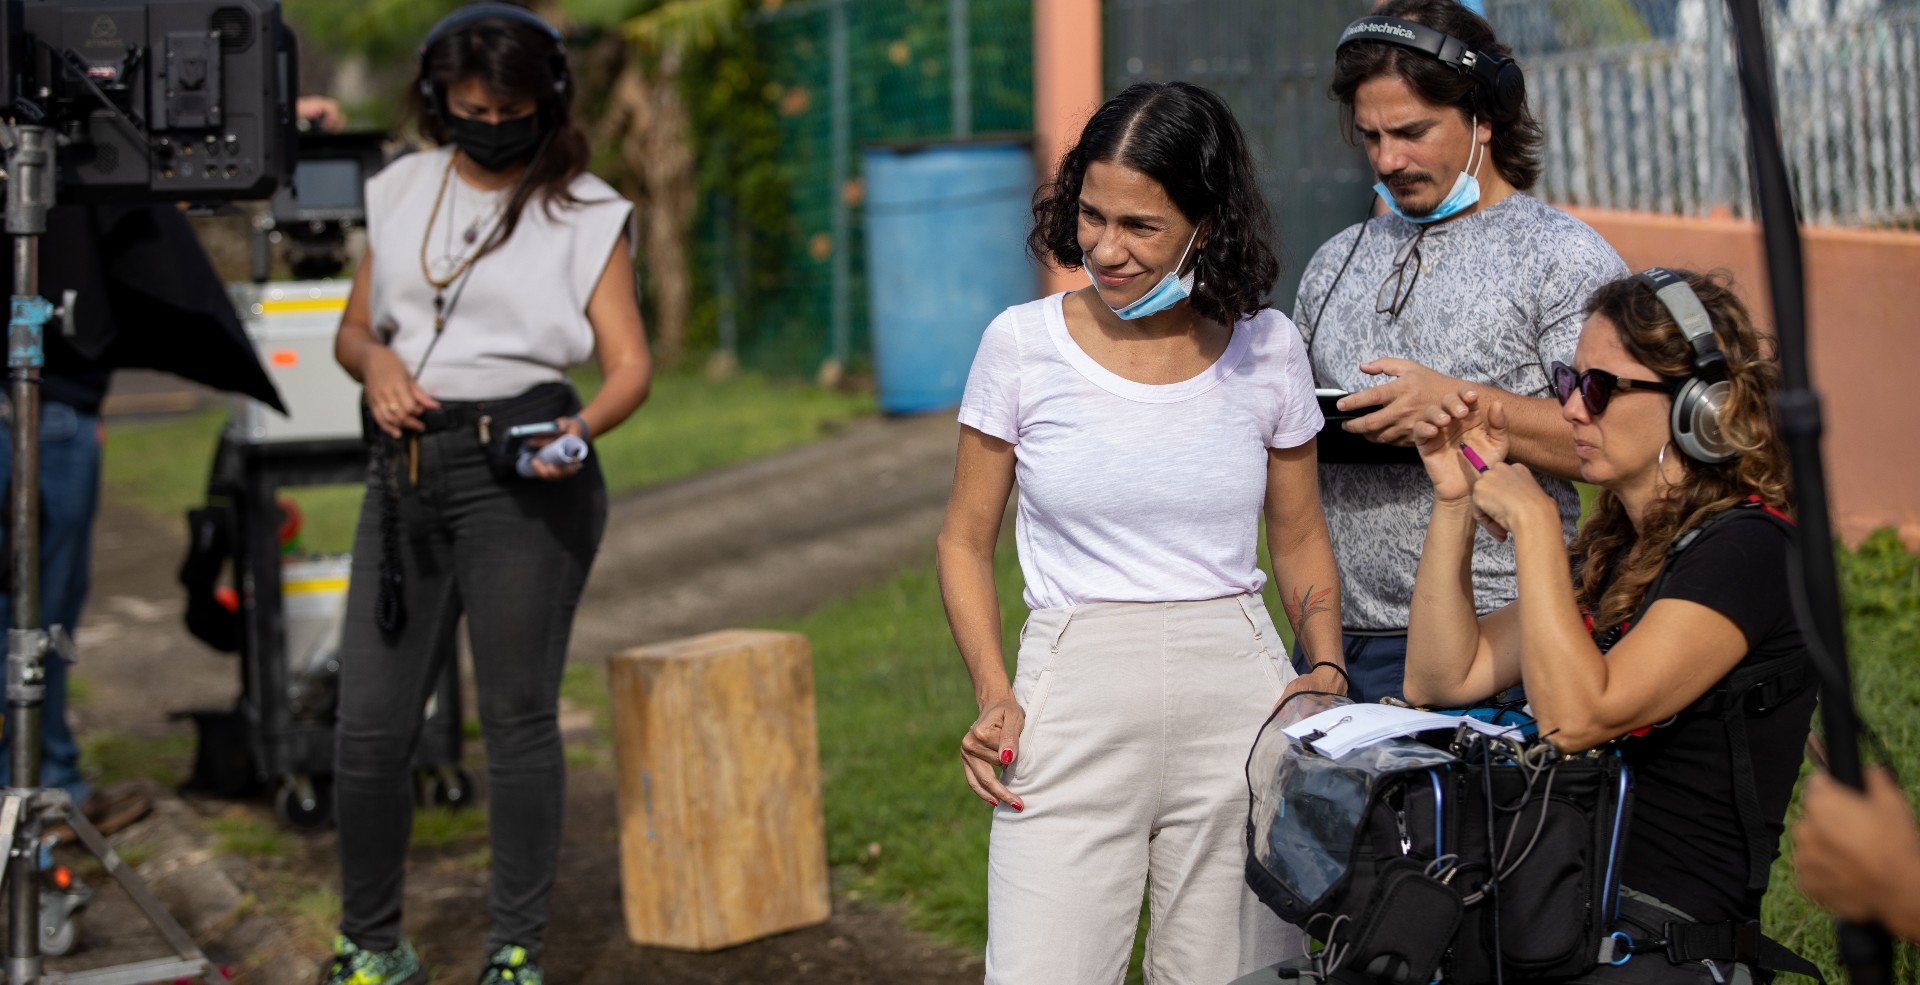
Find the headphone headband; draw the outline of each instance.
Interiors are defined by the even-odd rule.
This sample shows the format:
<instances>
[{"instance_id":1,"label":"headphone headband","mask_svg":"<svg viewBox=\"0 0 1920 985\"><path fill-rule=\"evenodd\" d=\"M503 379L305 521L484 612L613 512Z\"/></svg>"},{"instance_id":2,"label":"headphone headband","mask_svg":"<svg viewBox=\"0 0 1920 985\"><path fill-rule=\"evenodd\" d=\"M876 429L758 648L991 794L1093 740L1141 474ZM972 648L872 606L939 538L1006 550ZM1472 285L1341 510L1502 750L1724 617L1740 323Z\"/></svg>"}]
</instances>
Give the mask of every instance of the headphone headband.
<instances>
[{"instance_id":1,"label":"headphone headband","mask_svg":"<svg viewBox=\"0 0 1920 985\"><path fill-rule=\"evenodd\" d=\"M496 0L483 0L459 8L448 14L431 28L419 46L418 53L420 90L430 112L439 115L443 113L440 93L429 75L427 63L430 49L448 36L488 20L504 20L536 28L552 40L553 50L549 57L553 81L552 99L564 99L569 81L564 40L559 31L525 7Z\"/></svg>"},{"instance_id":2,"label":"headphone headband","mask_svg":"<svg viewBox=\"0 0 1920 985\"><path fill-rule=\"evenodd\" d=\"M1633 279L1649 289L1668 311L1688 341L1693 353L1695 375L1711 379L1725 378L1725 356L1715 338L1707 311L1685 279L1665 267L1651 267L1635 275Z\"/></svg>"},{"instance_id":3,"label":"headphone headband","mask_svg":"<svg viewBox=\"0 0 1920 985\"><path fill-rule=\"evenodd\" d=\"M492 19L508 20L538 28L559 46L563 41L558 30L525 7L494 0L484 0L458 8L445 16L430 29L419 48L423 57L427 49L448 35L482 21Z\"/></svg>"},{"instance_id":4,"label":"headphone headband","mask_svg":"<svg viewBox=\"0 0 1920 985\"><path fill-rule=\"evenodd\" d=\"M1472 51L1457 38L1418 22L1383 16L1367 16L1354 21L1342 32L1337 48L1356 41L1381 41L1422 52L1438 60L1455 65L1465 64L1461 56Z\"/></svg>"},{"instance_id":5,"label":"headphone headband","mask_svg":"<svg viewBox=\"0 0 1920 985\"><path fill-rule=\"evenodd\" d=\"M1468 76L1472 80L1477 100L1491 118L1503 121L1512 119L1524 103L1524 79L1517 64L1510 58L1478 50L1456 37L1419 22L1386 16L1366 16L1353 21L1342 32L1335 51L1352 43L1381 42L1421 53Z\"/></svg>"}]
</instances>

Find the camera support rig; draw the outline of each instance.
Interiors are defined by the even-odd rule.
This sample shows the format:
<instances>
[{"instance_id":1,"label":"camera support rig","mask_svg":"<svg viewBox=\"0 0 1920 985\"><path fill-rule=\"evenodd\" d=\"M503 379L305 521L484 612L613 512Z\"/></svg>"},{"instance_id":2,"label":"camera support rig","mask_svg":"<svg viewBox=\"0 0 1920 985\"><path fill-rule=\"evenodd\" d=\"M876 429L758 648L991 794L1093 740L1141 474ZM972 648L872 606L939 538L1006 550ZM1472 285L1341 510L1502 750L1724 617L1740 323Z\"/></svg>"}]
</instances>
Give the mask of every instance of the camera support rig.
<instances>
[{"instance_id":1,"label":"camera support rig","mask_svg":"<svg viewBox=\"0 0 1920 985\"><path fill-rule=\"evenodd\" d=\"M40 788L41 748L40 727L47 655L72 661L73 649L62 628L39 626L39 445L40 375L44 360L44 331L51 320L70 326L76 297L68 291L59 310L39 295L39 244L54 197L54 135L46 126L0 124L0 147L5 148L6 230L13 251L14 280L6 344L13 473L6 511L11 591L5 678L11 786L0 797L0 844L8 848L3 878L9 902L5 968L7 985L132 985L196 976L210 985L222 985L224 977L133 871L70 801L64 790ZM42 828L63 821L129 895L178 955L71 974L48 974L43 970L40 882Z\"/></svg>"}]
</instances>

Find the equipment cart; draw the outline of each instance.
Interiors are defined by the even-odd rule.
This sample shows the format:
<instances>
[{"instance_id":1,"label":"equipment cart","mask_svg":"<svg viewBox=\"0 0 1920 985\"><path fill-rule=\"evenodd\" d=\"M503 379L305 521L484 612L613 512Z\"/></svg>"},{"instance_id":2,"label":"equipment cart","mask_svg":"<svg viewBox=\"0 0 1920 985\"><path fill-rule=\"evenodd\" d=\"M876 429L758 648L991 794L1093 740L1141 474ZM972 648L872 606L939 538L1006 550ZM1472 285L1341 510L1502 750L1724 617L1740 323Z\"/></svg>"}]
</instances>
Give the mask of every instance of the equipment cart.
<instances>
[{"instance_id":1,"label":"equipment cart","mask_svg":"<svg viewBox=\"0 0 1920 985\"><path fill-rule=\"evenodd\" d=\"M317 830L331 822L339 626L343 618L349 558L338 554L305 560L283 556L281 489L365 482L367 452L358 432L358 386L332 361L331 342L350 282L334 280L239 286L233 289L245 323L290 413L284 417L252 400L236 400L232 419L220 439L208 484L208 507L189 515L195 550L230 556L238 606L231 625L196 633L218 648L238 651L243 692L232 714L195 716L201 731L195 783L204 788L275 785L275 808L285 822L300 830ZM463 715L457 661L450 660L423 712L424 722L414 758L423 802L464 805L472 796L472 781L461 767ZM210 578L203 578L190 595L210 589Z\"/></svg>"}]
</instances>

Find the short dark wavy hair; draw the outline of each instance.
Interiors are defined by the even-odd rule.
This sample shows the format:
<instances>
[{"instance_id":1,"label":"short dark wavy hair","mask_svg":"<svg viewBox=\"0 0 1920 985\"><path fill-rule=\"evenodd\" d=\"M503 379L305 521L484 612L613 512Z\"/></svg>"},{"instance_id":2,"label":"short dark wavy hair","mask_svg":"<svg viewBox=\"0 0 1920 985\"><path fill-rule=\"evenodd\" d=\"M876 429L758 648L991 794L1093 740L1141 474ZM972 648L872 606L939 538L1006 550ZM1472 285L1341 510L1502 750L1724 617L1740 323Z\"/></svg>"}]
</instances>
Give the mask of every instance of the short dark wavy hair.
<instances>
[{"instance_id":1,"label":"short dark wavy hair","mask_svg":"<svg viewBox=\"0 0 1920 985\"><path fill-rule=\"evenodd\" d=\"M1352 116L1357 89L1364 83L1379 76L1395 75L1429 103L1456 107L1464 113L1474 113L1472 77L1431 57L1385 41L1357 41L1338 48L1330 94L1343 105L1346 139L1353 141ZM1513 187L1524 192L1532 188L1540 175L1545 132L1523 101L1511 120L1493 119L1489 152L1496 168ZM1368 14L1413 21L1449 34L1475 49L1509 58L1512 50L1499 42L1487 21L1454 0L1392 0Z\"/></svg>"},{"instance_id":2,"label":"short dark wavy hair","mask_svg":"<svg viewBox=\"0 0 1920 985\"><path fill-rule=\"evenodd\" d=\"M1225 102L1209 89L1182 82L1134 84L1105 103L1088 120L1077 143L1063 156L1052 180L1041 185L1034 195L1028 249L1033 258L1071 269L1081 266L1084 255L1078 241L1079 198L1087 169L1095 162L1118 164L1157 181L1187 220L1206 227L1203 241L1195 250L1195 287L1188 301L1198 315L1229 326L1261 310L1281 270L1272 248L1273 229L1246 138Z\"/></svg>"}]
</instances>

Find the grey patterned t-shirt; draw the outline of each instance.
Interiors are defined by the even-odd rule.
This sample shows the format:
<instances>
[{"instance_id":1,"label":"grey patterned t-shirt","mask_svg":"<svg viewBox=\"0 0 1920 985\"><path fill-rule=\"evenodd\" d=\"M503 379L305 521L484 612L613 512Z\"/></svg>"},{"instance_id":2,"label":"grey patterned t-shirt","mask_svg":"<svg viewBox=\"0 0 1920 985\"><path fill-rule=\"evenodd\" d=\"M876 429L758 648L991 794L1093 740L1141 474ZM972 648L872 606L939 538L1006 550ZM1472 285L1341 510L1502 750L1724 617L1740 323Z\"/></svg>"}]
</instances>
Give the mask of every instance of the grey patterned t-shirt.
<instances>
[{"instance_id":1,"label":"grey patterned t-shirt","mask_svg":"<svg viewBox=\"0 0 1920 985\"><path fill-rule=\"evenodd\" d=\"M1393 214L1372 218L1343 276L1335 277L1363 226L1352 226L1321 246L1305 270L1294 318L1308 340L1317 386L1356 391L1389 381L1360 372L1358 365L1380 357L1406 358L1448 375L1528 396L1549 395L1547 365L1555 359L1572 363L1585 301L1596 287L1629 273L1618 253L1593 229L1570 215L1517 192L1487 209L1429 227L1418 246L1420 272L1398 316L1376 312L1381 285L1391 274L1395 257L1421 229ZM1341 574L1344 622L1352 630L1403 630L1432 501L1431 485L1420 465L1321 464L1321 489ZM1477 608L1484 613L1515 600L1515 562L1511 543L1497 544L1482 531L1477 537L1473 566ZM1578 514L1578 497L1569 482L1543 478L1543 484L1560 505L1569 536Z\"/></svg>"}]
</instances>

